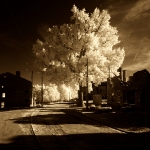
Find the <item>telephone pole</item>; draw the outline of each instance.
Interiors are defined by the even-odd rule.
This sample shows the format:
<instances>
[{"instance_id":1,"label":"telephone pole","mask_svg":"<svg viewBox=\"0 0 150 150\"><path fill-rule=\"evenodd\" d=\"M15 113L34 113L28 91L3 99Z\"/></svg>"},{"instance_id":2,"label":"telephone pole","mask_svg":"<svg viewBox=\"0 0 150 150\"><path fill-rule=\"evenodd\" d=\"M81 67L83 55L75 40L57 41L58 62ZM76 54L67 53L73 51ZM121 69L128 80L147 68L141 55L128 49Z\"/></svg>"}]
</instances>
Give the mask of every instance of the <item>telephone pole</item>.
<instances>
[{"instance_id":1,"label":"telephone pole","mask_svg":"<svg viewBox=\"0 0 150 150\"><path fill-rule=\"evenodd\" d=\"M86 83L86 88L87 86L86 91L86 109L88 112L88 57L87 60L87 70Z\"/></svg>"},{"instance_id":2,"label":"telephone pole","mask_svg":"<svg viewBox=\"0 0 150 150\"><path fill-rule=\"evenodd\" d=\"M41 104L43 108L43 73L41 76Z\"/></svg>"}]
</instances>

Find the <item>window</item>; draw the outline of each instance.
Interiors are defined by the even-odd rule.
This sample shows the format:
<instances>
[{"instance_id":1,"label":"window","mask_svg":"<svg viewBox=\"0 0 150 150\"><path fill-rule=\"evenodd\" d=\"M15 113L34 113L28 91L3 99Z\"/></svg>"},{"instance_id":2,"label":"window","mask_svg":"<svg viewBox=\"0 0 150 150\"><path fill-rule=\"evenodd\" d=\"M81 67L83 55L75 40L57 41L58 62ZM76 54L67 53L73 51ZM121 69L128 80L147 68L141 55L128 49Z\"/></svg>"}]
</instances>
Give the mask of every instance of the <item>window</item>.
<instances>
[{"instance_id":1,"label":"window","mask_svg":"<svg viewBox=\"0 0 150 150\"><path fill-rule=\"evenodd\" d=\"M6 96L6 94L4 93L2 93L2 98L5 98Z\"/></svg>"},{"instance_id":2,"label":"window","mask_svg":"<svg viewBox=\"0 0 150 150\"><path fill-rule=\"evenodd\" d=\"M0 108L4 108L5 104L6 103L2 102L0 104Z\"/></svg>"}]
</instances>

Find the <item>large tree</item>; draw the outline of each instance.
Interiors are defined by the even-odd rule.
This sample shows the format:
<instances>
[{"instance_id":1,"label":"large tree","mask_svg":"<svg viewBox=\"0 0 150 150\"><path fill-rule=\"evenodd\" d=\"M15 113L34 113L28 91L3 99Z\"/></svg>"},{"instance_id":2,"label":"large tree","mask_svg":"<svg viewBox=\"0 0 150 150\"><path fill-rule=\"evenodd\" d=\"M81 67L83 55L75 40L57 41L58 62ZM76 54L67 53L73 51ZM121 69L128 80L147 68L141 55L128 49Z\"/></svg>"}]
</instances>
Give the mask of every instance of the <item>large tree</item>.
<instances>
[{"instance_id":1,"label":"large tree","mask_svg":"<svg viewBox=\"0 0 150 150\"><path fill-rule=\"evenodd\" d=\"M54 26L48 29L48 35L46 36L44 41L37 40L33 47L33 51L36 56L36 61L35 63L41 71L46 67L46 73L50 78L50 82L53 82L57 84L66 83L77 82L85 86L86 76L86 72L87 60L88 58L88 63L89 81L93 81L95 84L99 84L107 79L110 74L111 77L118 74L117 70L122 64L125 56L124 49L119 49L121 48L114 49L114 45L118 44L120 42L118 39L118 32L116 28L110 25L110 16L106 10L101 11L97 8L95 8L94 12L90 14L86 13L85 9L80 10L74 5L72 9L73 14L71 18L71 24L64 24L60 27Z\"/></svg>"}]
</instances>

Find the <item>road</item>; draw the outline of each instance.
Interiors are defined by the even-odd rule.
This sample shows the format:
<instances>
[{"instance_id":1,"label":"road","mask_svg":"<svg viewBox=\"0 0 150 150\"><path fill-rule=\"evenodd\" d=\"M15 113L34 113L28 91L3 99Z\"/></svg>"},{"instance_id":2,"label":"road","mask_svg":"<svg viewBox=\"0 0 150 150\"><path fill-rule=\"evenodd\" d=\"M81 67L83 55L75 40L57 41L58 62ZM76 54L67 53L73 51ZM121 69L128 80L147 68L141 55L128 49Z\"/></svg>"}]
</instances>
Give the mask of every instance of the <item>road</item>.
<instances>
[{"instance_id":1,"label":"road","mask_svg":"<svg viewBox=\"0 0 150 150\"><path fill-rule=\"evenodd\" d=\"M36 110L33 109L19 109L15 110L10 110L0 111L0 146L0 150L7 149L28 149L37 149L38 147L38 142L36 142L35 137L31 129L31 125L30 118L31 114ZM19 123L20 122L22 123Z\"/></svg>"},{"instance_id":2,"label":"road","mask_svg":"<svg viewBox=\"0 0 150 150\"><path fill-rule=\"evenodd\" d=\"M126 149L134 146L134 148L141 147L142 148L147 147L148 143L136 137L121 131L112 128L98 123L91 120L83 116L76 112L75 108L69 108L68 104L56 104L47 106L43 108L21 109L16 110L12 110L0 111L0 116L1 120L0 127L0 149L19 149L24 150L29 149L33 149L40 150L38 149L49 150L55 150L59 149L64 150L69 150L100 149L104 150L109 149Z\"/></svg>"}]
</instances>

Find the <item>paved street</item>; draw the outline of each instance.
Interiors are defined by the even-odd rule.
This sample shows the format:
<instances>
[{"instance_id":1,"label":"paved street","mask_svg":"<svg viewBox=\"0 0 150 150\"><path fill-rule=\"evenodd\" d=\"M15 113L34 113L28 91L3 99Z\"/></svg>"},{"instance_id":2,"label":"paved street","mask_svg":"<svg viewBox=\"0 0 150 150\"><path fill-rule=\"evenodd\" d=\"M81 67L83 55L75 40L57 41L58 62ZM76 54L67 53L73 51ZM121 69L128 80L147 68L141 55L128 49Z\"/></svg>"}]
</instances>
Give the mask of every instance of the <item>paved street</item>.
<instances>
[{"instance_id":1,"label":"paved street","mask_svg":"<svg viewBox=\"0 0 150 150\"><path fill-rule=\"evenodd\" d=\"M29 109L20 109L16 110L8 110L0 111L0 116L1 120L0 125L0 148L1 150L4 149L34 149L38 148L36 140L31 131L30 116L35 110ZM15 124L15 119L16 120L19 122L21 122L22 119L24 123L16 123Z\"/></svg>"},{"instance_id":2,"label":"paved street","mask_svg":"<svg viewBox=\"0 0 150 150\"><path fill-rule=\"evenodd\" d=\"M55 104L53 105L48 105L43 108L37 108L17 110L4 111L0 111L0 116L1 120L0 127L0 149L42 149L49 150L70 149L74 150L93 149L124 149L130 148L131 146L137 147L141 146L142 148L147 147L148 143L136 137L126 133L99 123L92 120L76 112L77 108L70 108L68 104Z\"/></svg>"}]
</instances>

